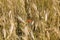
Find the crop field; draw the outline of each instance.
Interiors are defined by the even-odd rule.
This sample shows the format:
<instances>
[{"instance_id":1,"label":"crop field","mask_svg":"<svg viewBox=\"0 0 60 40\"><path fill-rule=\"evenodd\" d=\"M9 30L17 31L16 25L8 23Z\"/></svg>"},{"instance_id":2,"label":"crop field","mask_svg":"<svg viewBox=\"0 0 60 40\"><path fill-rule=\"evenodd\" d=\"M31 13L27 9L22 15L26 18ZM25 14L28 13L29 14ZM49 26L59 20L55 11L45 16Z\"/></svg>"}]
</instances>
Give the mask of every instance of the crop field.
<instances>
[{"instance_id":1,"label":"crop field","mask_svg":"<svg viewBox=\"0 0 60 40\"><path fill-rule=\"evenodd\" d=\"M60 0L0 0L0 40L60 40Z\"/></svg>"}]
</instances>

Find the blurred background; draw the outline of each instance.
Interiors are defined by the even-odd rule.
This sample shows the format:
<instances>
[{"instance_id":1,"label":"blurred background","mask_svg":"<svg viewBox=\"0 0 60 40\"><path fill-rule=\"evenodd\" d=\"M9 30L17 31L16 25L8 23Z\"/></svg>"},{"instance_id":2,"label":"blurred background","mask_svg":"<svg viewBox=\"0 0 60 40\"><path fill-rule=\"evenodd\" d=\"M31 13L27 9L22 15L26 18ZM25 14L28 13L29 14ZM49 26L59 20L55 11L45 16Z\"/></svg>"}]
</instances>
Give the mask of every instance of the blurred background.
<instances>
[{"instance_id":1,"label":"blurred background","mask_svg":"<svg viewBox=\"0 0 60 40\"><path fill-rule=\"evenodd\" d=\"M60 40L60 0L0 0L0 40Z\"/></svg>"}]
</instances>

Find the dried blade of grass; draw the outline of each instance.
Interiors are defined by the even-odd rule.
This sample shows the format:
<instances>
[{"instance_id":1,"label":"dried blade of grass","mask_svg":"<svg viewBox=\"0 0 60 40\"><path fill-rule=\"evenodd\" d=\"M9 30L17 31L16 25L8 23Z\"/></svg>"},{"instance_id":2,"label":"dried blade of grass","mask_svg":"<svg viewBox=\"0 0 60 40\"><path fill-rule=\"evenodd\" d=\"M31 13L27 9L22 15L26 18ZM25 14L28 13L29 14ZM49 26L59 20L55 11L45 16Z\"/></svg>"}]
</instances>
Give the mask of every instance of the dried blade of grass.
<instances>
[{"instance_id":1,"label":"dried blade of grass","mask_svg":"<svg viewBox=\"0 0 60 40\"><path fill-rule=\"evenodd\" d=\"M3 32L2 30L4 37L5 39L6 37L6 32L5 28L3 28Z\"/></svg>"},{"instance_id":2,"label":"dried blade of grass","mask_svg":"<svg viewBox=\"0 0 60 40\"><path fill-rule=\"evenodd\" d=\"M35 30L36 30L38 26L38 22L36 22L35 25Z\"/></svg>"},{"instance_id":3,"label":"dried blade of grass","mask_svg":"<svg viewBox=\"0 0 60 40\"><path fill-rule=\"evenodd\" d=\"M59 16L60 14L59 15L60 11L58 8L58 7L53 6L54 9Z\"/></svg>"},{"instance_id":4,"label":"dried blade of grass","mask_svg":"<svg viewBox=\"0 0 60 40\"><path fill-rule=\"evenodd\" d=\"M25 35L27 36L29 34L28 27L25 27L24 30Z\"/></svg>"},{"instance_id":5,"label":"dried blade of grass","mask_svg":"<svg viewBox=\"0 0 60 40\"><path fill-rule=\"evenodd\" d=\"M19 19L17 20L19 20L23 23L25 24L26 22L19 16L15 17Z\"/></svg>"},{"instance_id":6,"label":"dried blade of grass","mask_svg":"<svg viewBox=\"0 0 60 40\"><path fill-rule=\"evenodd\" d=\"M26 25L24 29L23 30L23 31L25 35L26 36L21 37L25 40L28 40L29 31L27 26Z\"/></svg>"},{"instance_id":7,"label":"dried blade of grass","mask_svg":"<svg viewBox=\"0 0 60 40\"><path fill-rule=\"evenodd\" d=\"M32 39L35 40L32 30L31 30L30 34L31 32L31 35Z\"/></svg>"},{"instance_id":8,"label":"dried blade of grass","mask_svg":"<svg viewBox=\"0 0 60 40\"><path fill-rule=\"evenodd\" d=\"M28 40L27 36L22 36L22 39L24 40Z\"/></svg>"},{"instance_id":9,"label":"dried blade of grass","mask_svg":"<svg viewBox=\"0 0 60 40\"><path fill-rule=\"evenodd\" d=\"M10 27L10 31L9 29L10 32L7 38L8 40L9 38L13 32L15 26L14 25L13 16L12 15L12 11L9 11L9 17L11 18L10 21L11 26Z\"/></svg>"},{"instance_id":10,"label":"dried blade of grass","mask_svg":"<svg viewBox=\"0 0 60 40\"><path fill-rule=\"evenodd\" d=\"M47 12L45 15L45 21L47 21Z\"/></svg>"},{"instance_id":11,"label":"dried blade of grass","mask_svg":"<svg viewBox=\"0 0 60 40\"><path fill-rule=\"evenodd\" d=\"M39 18L39 10L38 12L37 7L35 3L32 3L32 7L36 12L36 17Z\"/></svg>"},{"instance_id":12,"label":"dried blade of grass","mask_svg":"<svg viewBox=\"0 0 60 40\"><path fill-rule=\"evenodd\" d=\"M44 10L45 16L45 21L47 21L48 16L49 12Z\"/></svg>"},{"instance_id":13,"label":"dried blade of grass","mask_svg":"<svg viewBox=\"0 0 60 40\"><path fill-rule=\"evenodd\" d=\"M59 34L59 30L56 28L52 28L54 29L54 33L55 31L58 35Z\"/></svg>"},{"instance_id":14,"label":"dried blade of grass","mask_svg":"<svg viewBox=\"0 0 60 40\"><path fill-rule=\"evenodd\" d=\"M33 26L34 22L33 20L31 24L32 24Z\"/></svg>"},{"instance_id":15,"label":"dried blade of grass","mask_svg":"<svg viewBox=\"0 0 60 40\"><path fill-rule=\"evenodd\" d=\"M50 35L48 31L47 32L47 36L48 40L50 40Z\"/></svg>"},{"instance_id":16,"label":"dried blade of grass","mask_svg":"<svg viewBox=\"0 0 60 40\"><path fill-rule=\"evenodd\" d=\"M6 25L6 19L5 21L6 17L4 13L2 20L5 22L2 22L3 26L3 29L2 30L4 38L6 38L7 35L6 34L5 23Z\"/></svg>"},{"instance_id":17,"label":"dried blade of grass","mask_svg":"<svg viewBox=\"0 0 60 40\"><path fill-rule=\"evenodd\" d=\"M33 2L32 6L37 12L37 8L36 3L35 5Z\"/></svg>"}]
</instances>

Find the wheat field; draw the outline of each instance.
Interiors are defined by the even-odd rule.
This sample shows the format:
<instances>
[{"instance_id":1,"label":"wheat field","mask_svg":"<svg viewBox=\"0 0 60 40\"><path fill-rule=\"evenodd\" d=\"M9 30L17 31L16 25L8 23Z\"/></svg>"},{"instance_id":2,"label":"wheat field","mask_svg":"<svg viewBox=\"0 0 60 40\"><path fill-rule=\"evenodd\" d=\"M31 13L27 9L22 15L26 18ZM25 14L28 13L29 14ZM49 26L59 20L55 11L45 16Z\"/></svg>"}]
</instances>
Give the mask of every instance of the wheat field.
<instances>
[{"instance_id":1,"label":"wheat field","mask_svg":"<svg viewBox=\"0 0 60 40\"><path fill-rule=\"evenodd\" d=\"M0 40L60 40L60 0L0 0Z\"/></svg>"}]
</instances>

